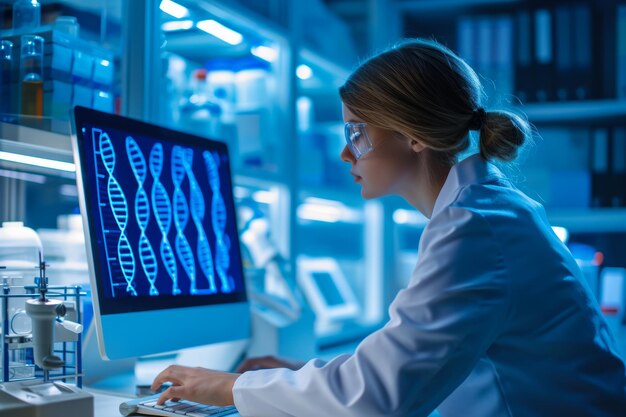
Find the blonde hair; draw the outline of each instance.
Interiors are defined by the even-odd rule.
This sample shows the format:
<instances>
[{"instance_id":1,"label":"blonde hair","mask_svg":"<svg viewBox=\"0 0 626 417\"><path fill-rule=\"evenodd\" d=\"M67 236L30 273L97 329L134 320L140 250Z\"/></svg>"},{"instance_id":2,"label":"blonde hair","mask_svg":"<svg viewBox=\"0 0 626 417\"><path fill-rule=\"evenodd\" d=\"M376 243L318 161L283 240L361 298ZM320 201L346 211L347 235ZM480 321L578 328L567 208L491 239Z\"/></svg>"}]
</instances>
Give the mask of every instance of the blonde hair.
<instances>
[{"instance_id":1,"label":"blonde hair","mask_svg":"<svg viewBox=\"0 0 626 417\"><path fill-rule=\"evenodd\" d=\"M515 159L519 148L530 136L531 130L527 120L507 110L486 111L480 106L484 93L477 75L466 63L447 48L435 41L420 39L412 39L403 42L367 60L354 71L339 91L343 103L355 114L370 124L397 132L409 138L417 139L435 152L444 161L453 164L457 155L469 146L468 130L480 130L480 155L486 160L496 159L507 161Z\"/></svg>"}]
</instances>

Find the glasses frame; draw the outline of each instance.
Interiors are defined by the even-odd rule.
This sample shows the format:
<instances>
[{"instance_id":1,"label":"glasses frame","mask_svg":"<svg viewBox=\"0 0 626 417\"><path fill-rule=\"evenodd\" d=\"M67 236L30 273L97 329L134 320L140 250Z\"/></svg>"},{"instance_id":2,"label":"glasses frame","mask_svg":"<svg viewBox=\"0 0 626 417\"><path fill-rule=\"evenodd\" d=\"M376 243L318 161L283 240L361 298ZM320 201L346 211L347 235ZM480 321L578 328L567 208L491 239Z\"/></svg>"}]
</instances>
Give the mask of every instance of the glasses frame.
<instances>
[{"instance_id":1,"label":"glasses frame","mask_svg":"<svg viewBox=\"0 0 626 417\"><path fill-rule=\"evenodd\" d=\"M358 160L367 154L374 150L372 142L367 132L367 123L363 122L347 122L344 126L344 132L346 143L352 154L356 160ZM361 133L361 131L364 135L365 147L364 149L360 149L355 145L355 141L354 139L355 133Z\"/></svg>"}]
</instances>

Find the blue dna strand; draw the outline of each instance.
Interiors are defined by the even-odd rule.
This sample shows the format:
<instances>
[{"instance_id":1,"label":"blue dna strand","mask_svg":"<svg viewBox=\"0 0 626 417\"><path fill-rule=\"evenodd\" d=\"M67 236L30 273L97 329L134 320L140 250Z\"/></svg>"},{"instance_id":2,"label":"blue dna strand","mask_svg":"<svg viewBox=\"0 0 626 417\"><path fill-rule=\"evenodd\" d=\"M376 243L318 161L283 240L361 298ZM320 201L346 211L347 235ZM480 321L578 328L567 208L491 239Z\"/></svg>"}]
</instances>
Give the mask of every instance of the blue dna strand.
<instances>
[{"instance_id":1,"label":"blue dna strand","mask_svg":"<svg viewBox=\"0 0 626 417\"><path fill-rule=\"evenodd\" d=\"M192 218L197 230L198 235L197 248L197 254L201 269L209 284L209 288L200 290L194 287L191 288L192 293L201 294L212 294L218 292L215 283L215 278L213 260L208 240L202 224L205 213L205 209L204 196L201 191L192 169L193 161L193 149L184 149L184 166L190 185L190 209Z\"/></svg>"},{"instance_id":2,"label":"blue dna strand","mask_svg":"<svg viewBox=\"0 0 626 417\"><path fill-rule=\"evenodd\" d=\"M141 150L136 142L131 136L126 137L126 150L133 173L138 183L138 187L135 200L135 214L140 231L139 244L139 253L142 266L150 285L149 294L153 296L160 294L155 286L155 282L157 275L157 263L154 251L145 233L149 222L150 214L150 207L146 191L143 186L146 179L147 167L145 158Z\"/></svg>"},{"instance_id":3,"label":"blue dna strand","mask_svg":"<svg viewBox=\"0 0 626 417\"><path fill-rule=\"evenodd\" d=\"M108 173L107 192L108 198L114 218L120 230L120 234L117 246L118 258L122 272L127 283L126 290L136 297L137 293L133 285L135 273L135 259L129 242L125 233L128 217L128 206L126 198L119 183L113 174L116 161L116 155L111 140L106 132L100 131L99 146L99 153L102 161Z\"/></svg>"},{"instance_id":4,"label":"blue dna strand","mask_svg":"<svg viewBox=\"0 0 626 417\"><path fill-rule=\"evenodd\" d=\"M187 201L181 187L183 181L185 176L184 159L185 161L184 149L179 146L174 146L172 150L172 157L171 161L172 167L172 178L174 185L173 201L174 211L174 223L177 233L175 240L175 246L176 252L181 263L191 282L190 292L193 294L196 287L196 280L195 261L192 250L184 233L189 217L189 210Z\"/></svg>"},{"instance_id":5,"label":"blue dna strand","mask_svg":"<svg viewBox=\"0 0 626 417\"><path fill-rule=\"evenodd\" d=\"M207 170L210 186L213 192L211 210L211 219L216 238L216 254L215 261L217 273L220 279L222 292L230 292L234 290L234 282L232 277L227 274L230 264L230 258L229 254L230 242L228 238L224 233L226 225L226 210L224 200L220 190L220 182L218 168L219 160L217 155L213 155L208 151L204 151L203 156Z\"/></svg>"},{"instance_id":6,"label":"blue dna strand","mask_svg":"<svg viewBox=\"0 0 626 417\"><path fill-rule=\"evenodd\" d=\"M151 192L152 205L158 226L161 231L162 235L160 246L160 254L165 268L173 283L172 291L172 295L177 295L182 292L178 286L177 273L177 267L174 252L167 236L171 225L172 209L170 200L166 190L159 178L162 172L163 166L163 148L160 143L156 143L151 150L149 158L149 168L154 180Z\"/></svg>"}]
</instances>

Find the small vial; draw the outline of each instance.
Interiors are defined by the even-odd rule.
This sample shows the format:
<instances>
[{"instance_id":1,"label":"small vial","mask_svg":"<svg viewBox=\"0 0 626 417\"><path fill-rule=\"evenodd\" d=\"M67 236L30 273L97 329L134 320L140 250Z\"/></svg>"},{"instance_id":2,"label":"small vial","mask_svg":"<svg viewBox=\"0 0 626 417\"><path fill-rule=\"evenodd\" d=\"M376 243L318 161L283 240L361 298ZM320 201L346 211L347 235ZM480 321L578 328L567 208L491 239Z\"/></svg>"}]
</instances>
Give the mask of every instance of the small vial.
<instances>
[{"instance_id":1,"label":"small vial","mask_svg":"<svg viewBox=\"0 0 626 417\"><path fill-rule=\"evenodd\" d=\"M33 116L43 116L43 56L44 40L42 37L33 35L23 35L21 39L20 81L21 95L21 114Z\"/></svg>"},{"instance_id":2,"label":"small vial","mask_svg":"<svg viewBox=\"0 0 626 417\"><path fill-rule=\"evenodd\" d=\"M13 29L32 28L38 28L41 24L41 10L40 5L37 0L17 0L13 5Z\"/></svg>"},{"instance_id":3,"label":"small vial","mask_svg":"<svg viewBox=\"0 0 626 417\"><path fill-rule=\"evenodd\" d=\"M13 61L12 57L13 51L13 43L3 39L0 43L0 120L5 121L9 119L12 112L11 105L13 103L11 91L13 68Z\"/></svg>"},{"instance_id":4,"label":"small vial","mask_svg":"<svg viewBox=\"0 0 626 417\"><path fill-rule=\"evenodd\" d=\"M55 19L53 29L63 32L69 35L74 37L78 37L79 33L79 28L80 26L77 21L77 18L72 16L60 16Z\"/></svg>"}]
</instances>

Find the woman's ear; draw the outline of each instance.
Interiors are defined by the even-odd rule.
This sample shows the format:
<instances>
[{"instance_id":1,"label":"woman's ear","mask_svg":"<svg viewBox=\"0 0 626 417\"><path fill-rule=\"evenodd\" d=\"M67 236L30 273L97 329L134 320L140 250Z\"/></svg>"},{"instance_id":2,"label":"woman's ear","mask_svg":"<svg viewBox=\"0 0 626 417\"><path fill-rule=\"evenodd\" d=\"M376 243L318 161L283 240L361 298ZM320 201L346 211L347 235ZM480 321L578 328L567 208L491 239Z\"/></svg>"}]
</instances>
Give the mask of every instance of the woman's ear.
<instances>
[{"instance_id":1,"label":"woman's ear","mask_svg":"<svg viewBox=\"0 0 626 417\"><path fill-rule=\"evenodd\" d=\"M426 149L426 146L421 142L415 139L409 139L409 144L411 148L414 152L418 153Z\"/></svg>"},{"instance_id":2,"label":"woman's ear","mask_svg":"<svg viewBox=\"0 0 626 417\"><path fill-rule=\"evenodd\" d=\"M405 141L409 146L413 152L418 153L426 149L426 147L422 142L417 139L416 138L405 135L399 133L397 134L398 139Z\"/></svg>"}]
</instances>

